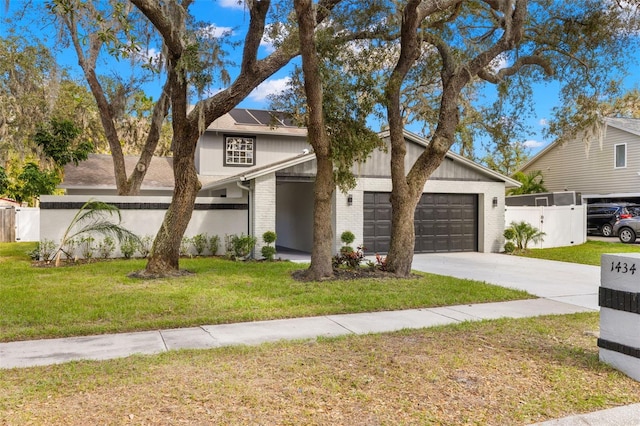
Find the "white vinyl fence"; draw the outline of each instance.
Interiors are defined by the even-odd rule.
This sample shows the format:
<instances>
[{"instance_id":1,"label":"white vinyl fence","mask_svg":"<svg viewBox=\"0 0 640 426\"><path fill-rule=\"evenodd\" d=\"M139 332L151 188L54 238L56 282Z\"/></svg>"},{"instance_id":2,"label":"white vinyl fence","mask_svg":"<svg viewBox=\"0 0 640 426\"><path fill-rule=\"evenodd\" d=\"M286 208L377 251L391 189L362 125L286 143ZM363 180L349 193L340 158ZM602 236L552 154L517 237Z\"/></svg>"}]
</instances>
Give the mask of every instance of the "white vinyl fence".
<instances>
[{"instance_id":1,"label":"white vinyl fence","mask_svg":"<svg viewBox=\"0 0 640 426\"><path fill-rule=\"evenodd\" d=\"M40 240L40 209L36 207L17 207L15 210L15 240L18 242L31 242Z\"/></svg>"},{"instance_id":2,"label":"white vinyl fence","mask_svg":"<svg viewBox=\"0 0 640 426\"><path fill-rule=\"evenodd\" d=\"M224 252L223 244L225 235L248 234L248 206L246 198L198 197L196 201L195 207L184 237L187 237L205 233L209 236L218 235L220 239L219 252ZM163 221L167 209L171 201L171 197L142 197L100 196L97 200L117 206L120 210L122 220L121 225L140 237L150 236L155 237ZM91 196L42 196L40 202L40 241L48 240L59 243L66 229L82 205L93 197ZM120 256L120 251L116 250L114 256ZM100 235L95 238L101 239Z\"/></svg>"},{"instance_id":3,"label":"white vinyl fence","mask_svg":"<svg viewBox=\"0 0 640 426\"><path fill-rule=\"evenodd\" d=\"M512 222L516 222L525 221L546 234L543 241L537 244L528 246L531 248L547 248L567 246L583 244L587 241L586 230L586 205L573 205L569 206L529 206L523 207L517 206L505 206L505 228L509 227Z\"/></svg>"}]
</instances>

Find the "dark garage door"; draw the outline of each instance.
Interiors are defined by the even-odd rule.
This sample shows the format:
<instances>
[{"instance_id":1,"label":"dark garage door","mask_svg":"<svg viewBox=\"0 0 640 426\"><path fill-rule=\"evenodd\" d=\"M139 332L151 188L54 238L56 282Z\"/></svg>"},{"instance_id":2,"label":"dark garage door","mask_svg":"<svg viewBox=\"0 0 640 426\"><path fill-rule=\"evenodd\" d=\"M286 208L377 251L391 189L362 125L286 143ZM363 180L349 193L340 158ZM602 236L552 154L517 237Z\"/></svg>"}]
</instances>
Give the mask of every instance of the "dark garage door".
<instances>
[{"instance_id":1,"label":"dark garage door","mask_svg":"<svg viewBox=\"0 0 640 426\"><path fill-rule=\"evenodd\" d=\"M415 253L477 251L478 231L478 197L474 194L436 194L424 193L421 198L416 209L414 226L416 234ZM388 252L391 230L391 205L389 199L389 193L382 193L364 192L364 243L367 253L384 253Z\"/></svg>"}]
</instances>

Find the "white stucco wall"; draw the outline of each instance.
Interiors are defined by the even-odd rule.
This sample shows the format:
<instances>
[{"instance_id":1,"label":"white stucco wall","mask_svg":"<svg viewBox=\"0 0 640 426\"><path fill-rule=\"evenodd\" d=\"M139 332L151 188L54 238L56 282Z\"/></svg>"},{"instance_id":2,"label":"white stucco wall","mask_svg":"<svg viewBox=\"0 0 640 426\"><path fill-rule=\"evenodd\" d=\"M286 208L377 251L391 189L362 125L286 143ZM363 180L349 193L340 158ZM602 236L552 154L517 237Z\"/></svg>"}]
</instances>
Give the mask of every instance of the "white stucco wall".
<instances>
[{"instance_id":1,"label":"white stucco wall","mask_svg":"<svg viewBox=\"0 0 640 426\"><path fill-rule=\"evenodd\" d=\"M223 244L225 235L248 233L248 209L195 209L185 233L185 237L191 237L198 234L205 233L209 236L218 235L220 239L220 246L218 254L223 254L224 249ZM155 237L163 221L166 210L160 209L120 209L122 220L121 225L140 237L149 236ZM40 208L40 241L49 240L58 243L72 220L78 209L54 209ZM108 203L160 203L167 204L171 202L171 197L137 197L103 196L95 199ZM41 196L41 204L61 202L68 203L84 203L90 199L86 196ZM236 199L206 197L208 198L196 198L196 204L204 205L219 204L246 204L246 201L242 202ZM120 256L119 250L114 254ZM114 220L118 219L114 215Z\"/></svg>"}]
</instances>

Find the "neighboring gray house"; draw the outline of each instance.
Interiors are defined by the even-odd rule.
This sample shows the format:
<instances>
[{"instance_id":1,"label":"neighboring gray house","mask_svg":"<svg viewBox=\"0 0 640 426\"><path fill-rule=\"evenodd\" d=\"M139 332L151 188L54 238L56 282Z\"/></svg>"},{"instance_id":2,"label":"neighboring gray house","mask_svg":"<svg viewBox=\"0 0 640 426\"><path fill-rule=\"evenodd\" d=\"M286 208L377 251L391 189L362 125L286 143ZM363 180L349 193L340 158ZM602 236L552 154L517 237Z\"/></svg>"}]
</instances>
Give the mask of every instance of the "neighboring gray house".
<instances>
[{"instance_id":1,"label":"neighboring gray house","mask_svg":"<svg viewBox=\"0 0 640 426\"><path fill-rule=\"evenodd\" d=\"M282 248L308 252L312 249L313 193L316 167L315 156L306 140L306 129L295 126L281 116L275 116L268 111L236 109L214 122L201 137L197 147L196 166L203 184L197 209L236 209L237 214L226 216L225 221L235 221L225 229L240 229L259 238L267 230L275 230L278 236L277 245ZM442 164L427 182L416 212L416 252L478 251L483 252L499 252L503 243L505 189L520 183L450 152ZM392 188L389 170L390 152L375 151L364 164L354 166L358 186L346 194L335 191L332 223L336 236L334 242L337 251L340 245L339 236L345 230L353 231L357 239L354 245L364 244L368 252L386 252L389 244L391 211L389 197ZM68 169L64 184L68 194L88 194L109 187L96 181L89 184L87 177L71 179ZM406 132L408 167L420 154L428 143L416 135ZM156 177L143 185L143 195L167 195L168 181L152 174ZM161 159L150 165L149 174L169 169L170 159ZM97 168L92 167L76 173L81 177ZM382 132L381 138L388 141L388 132Z\"/></svg>"},{"instance_id":2,"label":"neighboring gray house","mask_svg":"<svg viewBox=\"0 0 640 426\"><path fill-rule=\"evenodd\" d=\"M606 118L603 125L601 141L597 136L586 139L584 133L563 143L555 142L544 149L523 166L520 170L526 173L538 170L542 172L545 187L551 192L574 191L590 202L603 201L640 201L640 119Z\"/></svg>"}]
</instances>

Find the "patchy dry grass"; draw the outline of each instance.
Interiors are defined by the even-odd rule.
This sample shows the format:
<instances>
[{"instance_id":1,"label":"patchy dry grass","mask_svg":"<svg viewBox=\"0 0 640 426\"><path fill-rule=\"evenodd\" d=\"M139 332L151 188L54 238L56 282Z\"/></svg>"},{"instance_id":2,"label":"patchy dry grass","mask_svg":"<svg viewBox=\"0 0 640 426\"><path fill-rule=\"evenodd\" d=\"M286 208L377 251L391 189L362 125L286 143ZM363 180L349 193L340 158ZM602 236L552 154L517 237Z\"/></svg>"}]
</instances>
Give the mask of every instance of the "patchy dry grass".
<instances>
[{"instance_id":1,"label":"patchy dry grass","mask_svg":"<svg viewBox=\"0 0 640 426\"><path fill-rule=\"evenodd\" d=\"M594 333L598 326L598 314L574 315L473 323L423 330L343 338L202 351L187 351L101 362L81 362L55 366L3 371L0 376L0 424L14 425L31 424L38 425L135 424L155 425L178 424L254 424L267 425L308 424L375 425L379 424L518 425L640 401L640 384L599 363Z\"/></svg>"}]
</instances>

